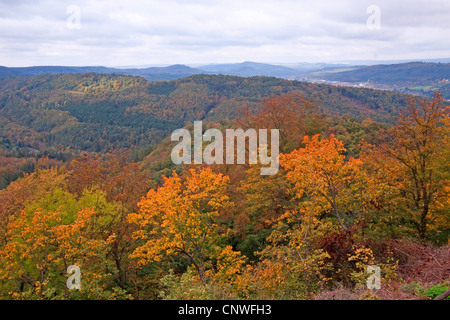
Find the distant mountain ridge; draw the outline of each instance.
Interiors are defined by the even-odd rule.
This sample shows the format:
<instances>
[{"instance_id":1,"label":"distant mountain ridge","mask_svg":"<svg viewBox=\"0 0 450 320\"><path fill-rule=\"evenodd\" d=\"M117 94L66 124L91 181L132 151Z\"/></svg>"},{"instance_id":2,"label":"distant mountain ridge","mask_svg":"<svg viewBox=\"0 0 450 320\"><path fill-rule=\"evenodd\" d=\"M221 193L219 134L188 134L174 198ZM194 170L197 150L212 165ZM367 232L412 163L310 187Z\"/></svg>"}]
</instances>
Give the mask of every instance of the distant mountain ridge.
<instances>
[{"instance_id":1,"label":"distant mountain ridge","mask_svg":"<svg viewBox=\"0 0 450 320\"><path fill-rule=\"evenodd\" d=\"M335 80L351 82L368 82L366 81L391 83L406 82L410 81L415 82L419 80L424 81L439 81L447 79L450 79L450 63L440 63L411 62L399 64L385 65L364 66L353 70L327 74L324 78L331 80Z\"/></svg>"},{"instance_id":2,"label":"distant mountain ridge","mask_svg":"<svg viewBox=\"0 0 450 320\"><path fill-rule=\"evenodd\" d=\"M6 67L0 66L0 78L15 76L34 76L46 74L62 74L85 73L111 74L124 75L140 76L148 80L154 81L161 80L172 80L187 77L193 75L206 73L205 71L184 65L177 64L166 67L133 68L125 69L113 68L98 66L44 66L22 67Z\"/></svg>"},{"instance_id":3,"label":"distant mountain ridge","mask_svg":"<svg viewBox=\"0 0 450 320\"><path fill-rule=\"evenodd\" d=\"M338 85L359 86L405 92L412 94L430 96L433 92L438 90L442 92L445 98L450 100L450 63L432 62L411 62L394 64L364 65L329 64L325 63L303 63L293 64L289 66L246 61L241 63L213 64L205 65L194 68L186 65L178 64L162 67L132 68L115 68L99 66L45 66L23 67L0 67L0 78L19 76L34 76L46 74L73 74L78 73L82 74L89 73L139 76L150 81L167 81L185 78L193 75L210 74L246 77L261 76L312 82L327 82L332 84L336 81Z\"/></svg>"},{"instance_id":4,"label":"distant mountain ridge","mask_svg":"<svg viewBox=\"0 0 450 320\"><path fill-rule=\"evenodd\" d=\"M169 80L179 79L194 75L203 74L215 74L237 76L245 77L260 76L274 77L293 80L299 80L308 72L337 67L342 67L342 65L324 64L299 64L294 67L289 67L281 65L245 61L241 63L225 64L216 64L206 65L195 68L186 65L178 64L162 67L134 68L115 68L99 66L44 66L22 67L4 67L0 66L0 78L15 76L34 76L46 74L92 73L140 76L150 81Z\"/></svg>"},{"instance_id":5,"label":"distant mountain ridge","mask_svg":"<svg viewBox=\"0 0 450 320\"><path fill-rule=\"evenodd\" d=\"M317 74L316 77L328 81L336 81L355 84L362 83L371 87L405 92L407 93L423 95L430 95L435 91L441 91L445 99L450 99L450 63L416 62L408 62L399 64L352 67L352 69L339 72L325 72Z\"/></svg>"},{"instance_id":6,"label":"distant mountain ridge","mask_svg":"<svg viewBox=\"0 0 450 320\"><path fill-rule=\"evenodd\" d=\"M243 76L247 77L252 76L270 76L284 78L291 78L293 79L298 76L301 72L296 69L280 65L275 65L262 63L258 63L249 61L246 61L241 63L227 64L215 64L200 66L199 69L204 70L210 73L226 75Z\"/></svg>"}]
</instances>

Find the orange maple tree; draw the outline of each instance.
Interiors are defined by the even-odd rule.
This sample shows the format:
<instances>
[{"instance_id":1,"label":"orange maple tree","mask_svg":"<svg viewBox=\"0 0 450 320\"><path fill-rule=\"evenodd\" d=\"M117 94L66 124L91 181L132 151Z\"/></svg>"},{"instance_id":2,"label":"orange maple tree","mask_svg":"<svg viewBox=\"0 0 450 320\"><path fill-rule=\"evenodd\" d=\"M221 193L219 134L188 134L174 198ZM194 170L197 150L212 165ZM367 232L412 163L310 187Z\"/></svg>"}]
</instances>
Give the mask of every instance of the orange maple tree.
<instances>
[{"instance_id":1,"label":"orange maple tree","mask_svg":"<svg viewBox=\"0 0 450 320\"><path fill-rule=\"evenodd\" d=\"M164 256L181 255L187 258L195 267L202 282L206 284L205 271L205 263L214 256L218 256L222 251L220 243L227 233L227 228L221 228L219 218L220 212L230 207L230 201L226 193L228 177L214 173L210 168L200 170L190 169L187 177L183 178L174 172L173 176L165 179L164 185L155 190L150 190L145 198L139 204L139 213L128 215L128 221L139 225L139 230L134 232L134 237L144 240L144 243L136 248L131 256L137 259L141 265L154 261L160 261Z\"/></svg>"},{"instance_id":2,"label":"orange maple tree","mask_svg":"<svg viewBox=\"0 0 450 320\"><path fill-rule=\"evenodd\" d=\"M310 219L319 213L328 211L332 212L343 229L347 228L343 218L343 214L351 209L351 204L354 200L355 183L358 179L360 168L360 160L351 158L347 161L344 153L345 149L342 142L332 135L328 138L324 138L320 139L320 135L315 135L311 137L305 136L304 140L305 146L290 153L280 155L280 164L284 167L287 172L287 179L294 184L296 197L303 200L302 205L304 213Z\"/></svg>"}]
</instances>

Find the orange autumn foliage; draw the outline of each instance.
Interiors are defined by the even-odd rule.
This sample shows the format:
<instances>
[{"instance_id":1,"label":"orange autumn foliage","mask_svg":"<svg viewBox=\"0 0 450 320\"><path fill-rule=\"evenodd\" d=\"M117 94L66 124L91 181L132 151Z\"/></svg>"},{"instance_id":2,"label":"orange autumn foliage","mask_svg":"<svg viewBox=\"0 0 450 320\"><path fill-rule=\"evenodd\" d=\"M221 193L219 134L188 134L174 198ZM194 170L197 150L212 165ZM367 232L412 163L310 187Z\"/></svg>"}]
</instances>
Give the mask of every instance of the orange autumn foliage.
<instances>
[{"instance_id":1,"label":"orange autumn foliage","mask_svg":"<svg viewBox=\"0 0 450 320\"><path fill-rule=\"evenodd\" d=\"M312 137L305 136L304 140L305 146L290 153L280 155L280 163L287 172L287 179L294 184L296 197L300 199L305 199L304 204L309 204L310 216L318 215L318 210L333 212L342 228L346 228L343 218L343 214L350 209L350 203L354 201L353 193L355 186L352 186L357 180L360 173L360 160L351 158L347 161L344 154L345 149L342 142L332 135L328 138L324 138L320 139L320 135L315 135Z\"/></svg>"},{"instance_id":2,"label":"orange autumn foliage","mask_svg":"<svg viewBox=\"0 0 450 320\"><path fill-rule=\"evenodd\" d=\"M210 257L220 253L219 242L226 234L227 230L222 228L218 219L220 211L225 210L231 205L225 191L228 181L228 177L213 172L208 168L197 171L191 168L188 176L184 179L174 172L173 176L169 178L165 177L164 185L156 190L150 190L145 198L139 204L139 213L128 215L128 221L141 227L133 233L135 238L144 240L144 243L135 249L131 256L137 259L141 265L153 261L160 261L164 256L181 255L188 258L198 271L201 280L205 283L205 263Z\"/></svg>"}]
</instances>

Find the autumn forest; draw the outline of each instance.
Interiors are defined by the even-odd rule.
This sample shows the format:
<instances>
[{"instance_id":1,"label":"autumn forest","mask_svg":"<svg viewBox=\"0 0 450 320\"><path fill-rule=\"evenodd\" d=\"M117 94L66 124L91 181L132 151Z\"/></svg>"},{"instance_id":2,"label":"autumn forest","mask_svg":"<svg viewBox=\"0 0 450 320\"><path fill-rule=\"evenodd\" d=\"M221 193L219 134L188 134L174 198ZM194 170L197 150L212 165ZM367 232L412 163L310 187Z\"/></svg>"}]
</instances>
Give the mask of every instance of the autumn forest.
<instances>
[{"instance_id":1,"label":"autumn forest","mask_svg":"<svg viewBox=\"0 0 450 320\"><path fill-rule=\"evenodd\" d=\"M308 83L265 77L198 75L176 80L151 82L139 77L88 73L5 78L0 80L0 299L124 299L147 300L170 299L275 299L280 300L383 299L433 299L450 289L450 106L438 91L431 97L416 97L389 91ZM260 175L261 164L174 165L169 155L174 144L169 133L178 128L192 129L195 120L202 120L206 128L278 129L280 134L279 171L273 175ZM81 289L67 288L68 266L78 266L81 273ZM380 271L379 288L368 288L368 266L377 266Z\"/></svg>"}]
</instances>

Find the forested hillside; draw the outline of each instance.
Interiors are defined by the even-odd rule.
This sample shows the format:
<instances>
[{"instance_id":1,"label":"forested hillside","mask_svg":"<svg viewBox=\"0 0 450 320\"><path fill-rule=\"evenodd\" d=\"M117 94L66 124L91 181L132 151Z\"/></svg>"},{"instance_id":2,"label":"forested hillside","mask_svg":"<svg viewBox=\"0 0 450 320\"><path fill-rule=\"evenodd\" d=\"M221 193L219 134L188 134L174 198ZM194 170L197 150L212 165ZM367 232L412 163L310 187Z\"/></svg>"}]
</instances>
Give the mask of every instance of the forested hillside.
<instances>
[{"instance_id":1,"label":"forested hillside","mask_svg":"<svg viewBox=\"0 0 450 320\"><path fill-rule=\"evenodd\" d=\"M450 43L450 0L378 1L297 1L293 0L231 1L184 0L116 1L0 0L0 307L10 305L13 316L49 316L61 302L68 313L93 316L74 300L100 301L99 316L105 318L124 310L136 318L141 306L144 316L191 320L252 318L287 320L309 316L327 318L359 316L357 306L384 317L408 319L405 310L418 314L411 304L430 316L445 317L444 305L450 301ZM415 300L392 311L361 300ZM321 302L316 300L356 300L350 303ZM1 313L6 320L8 311L1 307Z\"/></svg>"},{"instance_id":2,"label":"forested hillside","mask_svg":"<svg viewBox=\"0 0 450 320\"><path fill-rule=\"evenodd\" d=\"M241 115L242 110L247 106L253 110L264 97L289 93L299 93L307 99L313 100L322 112L328 115L339 115L348 114L358 119L370 119L390 123L400 108L405 106L405 96L384 91L350 88L344 88L264 77L243 78L230 76L199 75L179 80L164 82L149 82L139 77L110 75L86 74L66 74L64 75L45 75L28 78L4 79L0 81L0 110L1 136L5 147L11 148L23 146L39 150L50 148L57 150L66 149L103 152L115 147L126 148L141 146L158 142L174 129L194 120L210 120L233 119Z\"/></svg>"},{"instance_id":3,"label":"forested hillside","mask_svg":"<svg viewBox=\"0 0 450 320\"><path fill-rule=\"evenodd\" d=\"M262 98L290 93L298 93L315 104L321 112L330 117L346 114L359 120L369 119L392 124L393 118L405 104L405 96L385 91L339 87L264 77L245 78L233 76L211 75L198 75L178 80L151 82L139 77L119 75L86 73L76 74L42 75L34 77L5 78L0 80L0 156L4 164L0 174L0 189L4 187L23 173L33 169L37 159L46 155L63 162L83 151L105 153L114 149L134 152L136 158L141 159L174 130L196 120L215 121L232 120L242 116L246 112L253 112L260 104Z\"/></svg>"},{"instance_id":4,"label":"forested hillside","mask_svg":"<svg viewBox=\"0 0 450 320\"><path fill-rule=\"evenodd\" d=\"M139 78L70 75L72 81L62 82L67 76L35 78L14 83L2 83L4 98L3 111L11 123L7 133L28 132L31 139L37 133L47 138L47 131L37 126L44 117L50 131L68 139L86 133L79 126L90 124L118 130L117 140L107 140L107 147L121 141L121 149L108 153L88 153L63 161L53 157L41 158L31 173L9 184L0 194L0 299L432 299L450 289L449 209L450 135L449 110L438 93L432 100L410 98L392 125L363 118L376 109L367 105L360 117L325 115L321 109L334 113L359 110L361 105L338 107L346 101L357 101L358 93L375 93L393 102L398 95L369 90L349 90L355 95L350 98L337 88L309 85L262 78L196 77L174 82L149 84ZM173 165L168 159L173 143L165 139L142 161L136 162L125 149L135 125L120 126L119 115L138 114L135 121L143 127L137 133L145 135L148 118L169 125L174 118L180 125L198 116L205 121L205 128L274 128L280 131L280 170L276 175L261 176L260 165ZM211 110L236 111L238 104L221 102L235 97L258 105L232 120L206 121L218 115ZM318 97L319 105L297 93L270 95L284 90L272 83L287 83L289 88L303 88L303 93ZM81 273L81 288L67 288L68 266L77 266ZM380 269L378 286L369 288L368 267ZM220 84L223 96L212 106L207 102ZM168 129L161 126L154 129L156 139ZM173 103L174 109L167 109L157 98ZM126 103L132 95L140 104ZM86 114L76 112L75 104L84 109ZM252 92L252 98L243 99L245 92ZM366 101L380 101L371 96L365 96ZM18 98L16 105L11 95L14 91ZM151 97L155 104L142 104ZM94 111L96 107L106 109L103 113ZM388 109L399 111L394 103ZM332 110L332 97L337 107ZM305 88L317 89L308 93Z\"/></svg>"}]
</instances>

